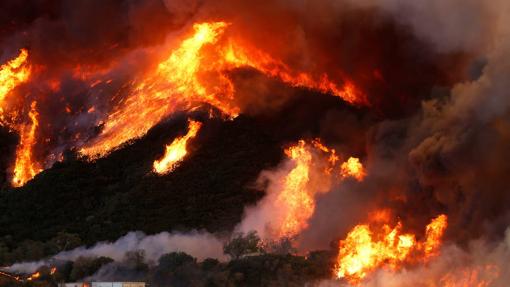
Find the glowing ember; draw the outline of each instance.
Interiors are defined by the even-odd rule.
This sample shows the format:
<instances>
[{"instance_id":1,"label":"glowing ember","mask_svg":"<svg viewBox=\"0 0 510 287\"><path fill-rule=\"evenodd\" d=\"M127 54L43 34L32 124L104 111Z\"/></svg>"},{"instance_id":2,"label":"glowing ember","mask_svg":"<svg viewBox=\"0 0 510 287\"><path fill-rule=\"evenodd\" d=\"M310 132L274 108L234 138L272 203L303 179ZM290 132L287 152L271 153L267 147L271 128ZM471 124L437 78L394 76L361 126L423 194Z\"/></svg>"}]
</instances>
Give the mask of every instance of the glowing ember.
<instances>
[{"instance_id":1,"label":"glowing ember","mask_svg":"<svg viewBox=\"0 0 510 287\"><path fill-rule=\"evenodd\" d=\"M52 267L50 271L50 275L54 275L56 273L57 269L56 267Z\"/></svg>"},{"instance_id":2,"label":"glowing ember","mask_svg":"<svg viewBox=\"0 0 510 287\"><path fill-rule=\"evenodd\" d=\"M312 89L338 96L351 103L362 104L368 104L363 94L357 91L353 84L345 81L343 89L331 81L327 75L314 76L306 73L294 71L283 63L256 49L250 49L234 39L228 37L224 34L229 24L223 22L194 24L194 34L183 40L179 47L171 52L169 57L160 63L156 70L136 82L128 98L115 108L106 120L101 134L81 150L82 154L92 157L103 156L126 141L143 135L163 118L168 116L177 110L190 109L206 104L216 107L228 118L236 117L240 111L234 100L235 90L231 79L227 76L228 72L241 67L250 67L293 86Z\"/></svg>"},{"instance_id":3,"label":"glowing ember","mask_svg":"<svg viewBox=\"0 0 510 287\"><path fill-rule=\"evenodd\" d=\"M358 158L350 157L348 160L341 165L341 175L343 178L352 177L359 181L362 181L366 175L366 173L363 166Z\"/></svg>"},{"instance_id":4,"label":"glowing ember","mask_svg":"<svg viewBox=\"0 0 510 287\"><path fill-rule=\"evenodd\" d=\"M0 112L3 108L3 102L8 93L20 84L28 80L30 73L30 69L27 65L28 51L22 48L18 57L8 62L0 67Z\"/></svg>"},{"instance_id":5,"label":"glowing ember","mask_svg":"<svg viewBox=\"0 0 510 287\"><path fill-rule=\"evenodd\" d=\"M43 171L33 157L33 147L36 142L36 132L38 125L38 114L36 110L36 102L31 103L31 109L29 113L29 117L32 123L28 124L22 125L20 129L20 143L17 148L16 155L16 159L14 169L14 175L12 181L12 186L17 187L22 186L40 172Z\"/></svg>"},{"instance_id":6,"label":"glowing ember","mask_svg":"<svg viewBox=\"0 0 510 287\"><path fill-rule=\"evenodd\" d=\"M410 254L422 254L423 261L427 259L433 254L436 254L441 242L442 237L446 226L446 215L440 215L427 226L426 238L425 243L417 242L414 234L404 234L401 232L402 226L400 222L392 229L388 224L384 224L380 227L375 229L366 224L355 226L353 230L348 234L345 240L340 241L339 248L340 248L335 272L337 278L345 278L350 284L358 284L371 272L378 268L383 267L393 270L397 269L411 258Z\"/></svg>"},{"instance_id":7,"label":"glowing ember","mask_svg":"<svg viewBox=\"0 0 510 287\"><path fill-rule=\"evenodd\" d=\"M31 281L36 279L40 277L41 276L40 272L37 272L33 274L26 279L27 281Z\"/></svg>"},{"instance_id":8,"label":"glowing ember","mask_svg":"<svg viewBox=\"0 0 510 287\"><path fill-rule=\"evenodd\" d=\"M11 274L1 271L0 272L0 276L3 276L19 282L21 281L19 276L15 276Z\"/></svg>"},{"instance_id":9,"label":"glowing ember","mask_svg":"<svg viewBox=\"0 0 510 287\"><path fill-rule=\"evenodd\" d=\"M186 155L187 153L187 144L189 140L195 138L202 124L196 121L190 120L188 126L188 132L185 136L176 138L171 144L166 146L165 154L160 160L156 160L153 165L154 171L159 174L166 174L173 171Z\"/></svg>"}]
</instances>

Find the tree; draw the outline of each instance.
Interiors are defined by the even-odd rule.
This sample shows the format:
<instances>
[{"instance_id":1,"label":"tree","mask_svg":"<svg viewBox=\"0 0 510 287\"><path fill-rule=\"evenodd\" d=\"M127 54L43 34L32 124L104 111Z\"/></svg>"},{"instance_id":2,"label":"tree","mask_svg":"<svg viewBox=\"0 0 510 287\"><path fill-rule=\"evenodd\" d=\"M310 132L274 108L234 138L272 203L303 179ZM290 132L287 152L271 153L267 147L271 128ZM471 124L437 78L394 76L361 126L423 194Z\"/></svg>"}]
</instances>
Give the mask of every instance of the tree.
<instances>
[{"instance_id":1,"label":"tree","mask_svg":"<svg viewBox=\"0 0 510 287\"><path fill-rule=\"evenodd\" d=\"M127 268L139 272L144 272L148 270L149 268L147 264L145 262L145 252L142 250L137 250L135 251L130 251L125 254L123 262Z\"/></svg>"},{"instance_id":2,"label":"tree","mask_svg":"<svg viewBox=\"0 0 510 287\"><path fill-rule=\"evenodd\" d=\"M287 237L286 237L276 240L272 240L262 245L265 252L274 254L283 255L294 254L298 251L293 246L291 238Z\"/></svg>"},{"instance_id":3,"label":"tree","mask_svg":"<svg viewBox=\"0 0 510 287\"><path fill-rule=\"evenodd\" d=\"M96 258L92 257L78 257L73 264L73 268L70 274L70 278L74 281L79 280L92 275L98 271L101 267L109 263L113 262L113 259L106 257L100 257Z\"/></svg>"},{"instance_id":4,"label":"tree","mask_svg":"<svg viewBox=\"0 0 510 287\"><path fill-rule=\"evenodd\" d=\"M169 253L164 255L160 257L159 262L159 269L161 269L167 271L175 271L175 269L186 264L187 263L195 263L196 259L189 255L183 252L172 252L174 253Z\"/></svg>"},{"instance_id":5,"label":"tree","mask_svg":"<svg viewBox=\"0 0 510 287\"><path fill-rule=\"evenodd\" d=\"M224 246L224 253L228 255L233 259L236 260L245 255L251 254L258 253L262 251L260 247L260 238L255 231L251 231L245 235L241 233L234 234L232 239Z\"/></svg>"},{"instance_id":6,"label":"tree","mask_svg":"<svg viewBox=\"0 0 510 287\"><path fill-rule=\"evenodd\" d=\"M50 240L50 244L51 244L56 248L55 253L72 249L82 245L82 242L78 234L70 233L68 233L61 231L56 234L57 235Z\"/></svg>"}]
</instances>

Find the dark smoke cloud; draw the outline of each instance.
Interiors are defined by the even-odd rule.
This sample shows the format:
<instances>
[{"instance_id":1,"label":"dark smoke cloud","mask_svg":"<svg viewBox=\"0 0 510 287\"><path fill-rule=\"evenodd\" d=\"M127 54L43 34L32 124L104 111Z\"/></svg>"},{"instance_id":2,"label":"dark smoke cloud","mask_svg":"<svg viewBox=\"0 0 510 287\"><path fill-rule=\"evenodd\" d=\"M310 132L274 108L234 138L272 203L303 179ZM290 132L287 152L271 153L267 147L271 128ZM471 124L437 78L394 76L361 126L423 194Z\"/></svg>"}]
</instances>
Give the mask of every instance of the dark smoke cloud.
<instances>
[{"instance_id":1,"label":"dark smoke cloud","mask_svg":"<svg viewBox=\"0 0 510 287\"><path fill-rule=\"evenodd\" d=\"M476 239L501 240L509 225L510 215L508 205L510 186L505 176L510 172L508 145L510 139L508 131L510 121L509 88L507 78L510 73L510 66L507 60L510 55L509 23L505 16L509 11L509 5L503 1L487 2L470 1L461 13L454 9L456 1L444 1L433 9L429 7L420 12L418 8L426 5L411 4L400 6L390 1L375 1L368 3L381 10L392 12L399 22L407 22L419 38L434 44L435 49L477 51L473 59L482 58L486 64L477 78L459 82L451 89L438 89L430 94L431 98L422 100L421 107L414 115L396 120L385 120L373 126L367 134L366 160L369 175L365 182L351 186L346 183L319 199L317 210L310 227L303 235L303 246L314 248L327 245L334 234L345 234L352 225L363 221L364 213L375 207L391 207L407 228L420 235L425 225L437 214L444 213L449 215L448 239L463 246ZM470 25L477 25L475 31L485 31L478 38L463 33L463 20L458 13L475 17ZM410 8L428 23L412 22L401 13ZM439 19L451 26L445 31L434 30L432 22ZM457 38L445 43L443 39L452 35L454 29L458 29ZM451 19L441 18L450 12L454 15ZM338 217L336 226L332 214Z\"/></svg>"}]
</instances>

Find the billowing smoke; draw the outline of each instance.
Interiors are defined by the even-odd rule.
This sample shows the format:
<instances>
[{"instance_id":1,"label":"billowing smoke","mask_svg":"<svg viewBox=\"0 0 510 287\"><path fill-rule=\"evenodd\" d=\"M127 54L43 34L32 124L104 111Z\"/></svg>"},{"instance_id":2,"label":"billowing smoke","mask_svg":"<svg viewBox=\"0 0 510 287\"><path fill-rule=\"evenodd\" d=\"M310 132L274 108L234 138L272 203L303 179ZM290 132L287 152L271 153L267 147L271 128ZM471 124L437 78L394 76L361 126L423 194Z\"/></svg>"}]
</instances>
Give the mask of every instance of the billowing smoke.
<instances>
[{"instance_id":1,"label":"billowing smoke","mask_svg":"<svg viewBox=\"0 0 510 287\"><path fill-rule=\"evenodd\" d=\"M184 252L193 256L200 260L211 258L222 260L226 258L223 252L223 242L212 234L206 232L196 231L186 233L172 233L164 232L154 235L148 236L141 232L131 232L114 242L100 242L91 247L84 246L68 251L61 252L49 259L36 262L17 263L9 267L9 271L27 273L32 273L40 267L44 265L51 266L59 262L66 261L73 261L80 257L107 257L119 262L123 260L127 253L131 252L142 251L147 262L156 262L163 254L174 252Z\"/></svg>"}]
</instances>

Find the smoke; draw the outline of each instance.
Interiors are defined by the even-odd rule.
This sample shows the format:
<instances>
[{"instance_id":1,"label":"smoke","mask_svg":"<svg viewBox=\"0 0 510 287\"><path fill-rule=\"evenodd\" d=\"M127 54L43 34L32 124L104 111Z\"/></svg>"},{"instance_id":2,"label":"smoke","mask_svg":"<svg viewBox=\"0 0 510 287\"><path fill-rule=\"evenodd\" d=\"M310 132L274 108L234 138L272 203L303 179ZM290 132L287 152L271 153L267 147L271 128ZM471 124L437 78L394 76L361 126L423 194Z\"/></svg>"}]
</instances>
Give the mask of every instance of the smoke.
<instances>
[{"instance_id":1,"label":"smoke","mask_svg":"<svg viewBox=\"0 0 510 287\"><path fill-rule=\"evenodd\" d=\"M118 262L122 261L128 252L140 251L144 252L146 262L156 262L163 254L174 252L184 252L193 256L199 260L210 258L215 258L221 260L227 259L223 253L223 242L212 234L201 231L192 231L187 233L172 233L164 232L154 235L148 236L141 232L131 232L120 238L114 242L100 242L93 246L88 248L84 246L68 251L64 251L48 259L36 262L31 262L17 263L9 267L9 271L27 273L32 273L40 267L44 265L52 265L52 262L73 261L80 257L108 257Z\"/></svg>"},{"instance_id":2,"label":"smoke","mask_svg":"<svg viewBox=\"0 0 510 287\"><path fill-rule=\"evenodd\" d=\"M475 14L480 16L474 22L480 21L481 29L491 28L478 41L486 46L478 51L478 57L485 59L486 63L477 78L456 83L449 92L438 92L430 99L423 100L421 106L414 115L396 120L384 120L372 126L367 132L366 159L369 176L360 184L333 186L333 191L325 194L318 202L316 212L310 220L310 226L302 236L309 238L313 247L326 246L328 240L333 240L335 232L340 236L363 217L362 213L374 208L390 207L405 224L419 235L429 220L438 214L446 212L449 216L449 228L447 234L449 240L464 245L474 239L484 237L490 240L500 240L507 228L510 215L507 203L509 186L504 176L510 171L507 146L510 140L508 132L510 88L506 79L510 69L508 60L510 49L509 24L504 15L510 10L507 2L469 2ZM450 9L455 1L444 1L444 6L425 9L422 16L432 21ZM473 50L474 43L470 40L465 43L460 42L450 43L448 49ZM461 30L461 25L454 16L451 24ZM402 11L390 5L381 0L378 5ZM433 42L448 35L437 35L438 38L426 40ZM491 11L491 19L485 18L485 11ZM483 43L487 35L492 41ZM336 223L331 214L338 214ZM447 31L435 31L439 33L454 33ZM424 29L424 25L412 29ZM458 11L449 11L455 16ZM427 37L417 32L420 37Z\"/></svg>"}]
</instances>

